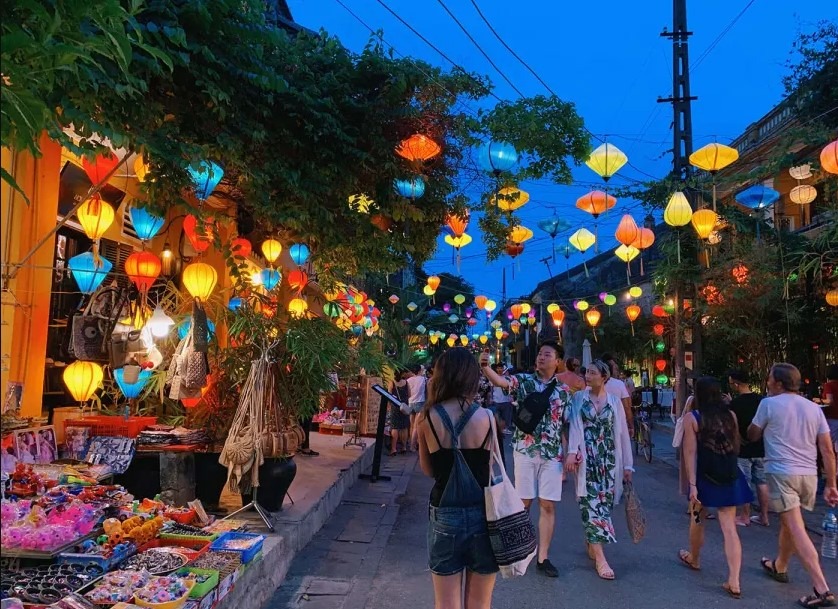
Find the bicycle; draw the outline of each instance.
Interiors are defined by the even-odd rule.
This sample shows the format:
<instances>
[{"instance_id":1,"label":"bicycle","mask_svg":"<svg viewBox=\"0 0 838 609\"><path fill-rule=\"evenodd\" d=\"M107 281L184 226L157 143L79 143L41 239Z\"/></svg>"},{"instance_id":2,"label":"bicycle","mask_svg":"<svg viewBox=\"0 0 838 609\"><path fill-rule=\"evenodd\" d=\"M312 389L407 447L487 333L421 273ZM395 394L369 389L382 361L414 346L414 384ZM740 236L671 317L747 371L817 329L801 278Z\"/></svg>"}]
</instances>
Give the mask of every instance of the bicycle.
<instances>
[{"instance_id":1,"label":"bicycle","mask_svg":"<svg viewBox=\"0 0 838 609\"><path fill-rule=\"evenodd\" d=\"M642 450L645 459L647 463L651 463L652 459L653 442L651 437L652 421L652 406L644 401L636 410L634 418L634 428L635 432L633 440L635 447L635 455L639 455Z\"/></svg>"}]
</instances>

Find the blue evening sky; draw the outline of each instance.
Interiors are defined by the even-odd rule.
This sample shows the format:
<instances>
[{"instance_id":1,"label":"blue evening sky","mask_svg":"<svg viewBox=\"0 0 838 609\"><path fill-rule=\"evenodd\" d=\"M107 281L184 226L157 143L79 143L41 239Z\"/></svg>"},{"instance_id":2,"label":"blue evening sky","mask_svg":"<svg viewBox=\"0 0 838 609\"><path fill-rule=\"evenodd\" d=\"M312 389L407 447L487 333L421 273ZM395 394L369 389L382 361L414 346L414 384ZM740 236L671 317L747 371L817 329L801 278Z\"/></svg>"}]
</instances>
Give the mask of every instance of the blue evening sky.
<instances>
[{"instance_id":1,"label":"blue evening sky","mask_svg":"<svg viewBox=\"0 0 838 609\"><path fill-rule=\"evenodd\" d=\"M509 44L562 99L574 102L589 129L625 151L633 167L626 166L611 181L615 184L667 175L672 163L671 105L656 103L658 96L669 97L672 84L672 44L658 35L666 27L672 30L672 2L661 0L577 2L540 0L517 3L477 0L484 15ZM688 28L695 33L690 40L691 88L698 100L693 102L694 148L715 141L729 143L782 99L784 66L799 30L810 31L819 19L838 20L838 1L820 0L799 3L786 0L688 0ZM528 242L512 277L512 262L506 254L493 263L486 263L485 250L474 216L468 231L475 240L462 250L461 274L480 292L501 302L502 269L507 268L507 296L525 295L549 275L540 259L552 254L550 239L537 228L537 221L552 216L554 210L572 226L555 240L564 247L567 237L582 225L594 230L591 217L575 208L576 199L602 181L583 164L574 170L574 185L557 185L545 180L520 184L531 196L531 201L516 213L536 235ZM514 100L518 95L491 66L437 1L383 0L390 8L465 69L490 76L499 97ZM335 0L288 0L295 21L313 30L325 29L353 50L361 50L371 37L370 31ZM448 7L504 73L526 95L547 94L546 90L496 39L468 0L443 0ZM383 30L384 37L398 52L448 69L452 66L389 13L377 0L342 0L346 5L371 28ZM619 199L616 209L599 219L600 248L615 247L614 231L623 213L633 213L639 225L645 216L637 202ZM427 272L456 272L450 247L441 241L438 251L425 265ZM566 259L559 253L553 273L564 271ZM582 262L578 252L569 257L570 267ZM480 183L466 191L478 199Z\"/></svg>"}]
</instances>

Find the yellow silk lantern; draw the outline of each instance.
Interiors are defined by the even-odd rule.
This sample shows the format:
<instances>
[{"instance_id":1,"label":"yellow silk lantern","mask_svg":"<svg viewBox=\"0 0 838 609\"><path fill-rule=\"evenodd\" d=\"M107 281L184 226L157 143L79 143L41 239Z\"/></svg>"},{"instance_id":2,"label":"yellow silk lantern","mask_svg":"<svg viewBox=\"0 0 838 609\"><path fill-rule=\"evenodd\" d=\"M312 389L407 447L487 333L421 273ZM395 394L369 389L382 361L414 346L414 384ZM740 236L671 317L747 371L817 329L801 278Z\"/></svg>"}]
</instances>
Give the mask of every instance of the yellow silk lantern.
<instances>
[{"instance_id":1,"label":"yellow silk lantern","mask_svg":"<svg viewBox=\"0 0 838 609\"><path fill-rule=\"evenodd\" d=\"M559 309L560 309L559 305L555 303L552 303L547 306L547 312L551 314L555 311Z\"/></svg>"},{"instance_id":2,"label":"yellow silk lantern","mask_svg":"<svg viewBox=\"0 0 838 609\"><path fill-rule=\"evenodd\" d=\"M439 335L433 333L429 335L429 339L432 345L436 345L438 343L439 339Z\"/></svg>"},{"instance_id":3,"label":"yellow silk lantern","mask_svg":"<svg viewBox=\"0 0 838 609\"><path fill-rule=\"evenodd\" d=\"M425 285L423 289L423 293L427 296L431 297L435 294L435 290L429 285Z\"/></svg>"},{"instance_id":4,"label":"yellow silk lantern","mask_svg":"<svg viewBox=\"0 0 838 609\"><path fill-rule=\"evenodd\" d=\"M700 239L707 240L712 232L718 219L718 215L714 211L707 209L700 209L693 213L691 221L694 228Z\"/></svg>"},{"instance_id":5,"label":"yellow silk lantern","mask_svg":"<svg viewBox=\"0 0 838 609\"><path fill-rule=\"evenodd\" d=\"M521 312L524 316L525 315L529 314L532 309L531 305L528 303L521 303Z\"/></svg>"},{"instance_id":6,"label":"yellow silk lantern","mask_svg":"<svg viewBox=\"0 0 838 609\"><path fill-rule=\"evenodd\" d=\"M365 193L348 196L348 202L350 209L365 214L369 213L370 206L374 204L374 200L366 195Z\"/></svg>"},{"instance_id":7,"label":"yellow silk lantern","mask_svg":"<svg viewBox=\"0 0 838 609\"><path fill-rule=\"evenodd\" d=\"M130 326L138 330L143 328L148 320L152 317L153 313L152 309L147 306L139 306L129 308L129 315L119 320L119 323L126 326Z\"/></svg>"},{"instance_id":8,"label":"yellow silk lantern","mask_svg":"<svg viewBox=\"0 0 838 609\"><path fill-rule=\"evenodd\" d=\"M632 246L621 245L615 249L615 255L622 260L627 263L634 259L639 254L639 250Z\"/></svg>"},{"instance_id":9,"label":"yellow silk lantern","mask_svg":"<svg viewBox=\"0 0 838 609\"><path fill-rule=\"evenodd\" d=\"M114 209L106 202L102 200L98 194L96 194L81 205L77 211L78 220L81 225L83 230L88 238L94 241L99 240L113 222L115 215Z\"/></svg>"},{"instance_id":10,"label":"yellow silk lantern","mask_svg":"<svg viewBox=\"0 0 838 609\"><path fill-rule=\"evenodd\" d=\"M533 237L533 231L524 226L520 225L515 225L510 231L509 236L509 240L516 244L521 244L525 242Z\"/></svg>"},{"instance_id":11,"label":"yellow silk lantern","mask_svg":"<svg viewBox=\"0 0 838 609\"><path fill-rule=\"evenodd\" d=\"M215 288L217 281L217 272L211 265L200 262L194 262L185 267L182 274L182 280L184 285L193 298L197 298L203 301L207 301Z\"/></svg>"},{"instance_id":12,"label":"yellow silk lantern","mask_svg":"<svg viewBox=\"0 0 838 609\"><path fill-rule=\"evenodd\" d=\"M142 155L137 155L133 165L134 172L138 182L144 183L149 170L149 166L145 161Z\"/></svg>"},{"instance_id":13,"label":"yellow silk lantern","mask_svg":"<svg viewBox=\"0 0 838 609\"><path fill-rule=\"evenodd\" d=\"M511 212L523 206L529 201L530 196L527 192L514 187L509 186L500 189L497 196L493 197L492 201L501 211Z\"/></svg>"},{"instance_id":14,"label":"yellow silk lantern","mask_svg":"<svg viewBox=\"0 0 838 609\"><path fill-rule=\"evenodd\" d=\"M466 346L468 344L469 340L467 335L460 335L459 339L462 346Z\"/></svg>"},{"instance_id":15,"label":"yellow silk lantern","mask_svg":"<svg viewBox=\"0 0 838 609\"><path fill-rule=\"evenodd\" d=\"M449 347L454 347L456 341L456 337L452 335L447 338L446 341Z\"/></svg>"},{"instance_id":16,"label":"yellow silk lantern","mask_svg":"<svg viewBox=\"0 0 838 609\"><path fill-rule=\"evenodd\" d=\"M283 248L280 242L271 238L263 242L261 246L262 253L269 264L274 264L281 254Z\"/></svg>"},{"instance_id":17,"label":"yellow silk lantern","mask_svg":"<svg viewBox=\"0 0 838 609\"><path fill-rule=\"evenodd\" d=\"M482 335L480 335L479 339L480 343L485 345L488 342L489 338L484 334Z\"/></svg>"},{"instance_id":18,"label":"yellow silk lantern","mask_svg":"<svg viewBox=\"0 0 838 609\"><path fill-rule=\"evenodd\" d=\"M829 305L834 307L838 307L838 289L832 289L827 292L825 296L826 301Z\"/></svg>"},{"instance_id":19,"label":"yellow silk lantern","mask_svg":"<svg viewBox=\"0 0 838 609\"><path fill-rule=\"evenodd\" d=\"M471 236L465 233L458 237L450 235L445 235L444 239L445 243L452 246L457 250L471 243L473 240Z\"/></svg>"},{"instance_id":20,"label":"yellow silk lantern","mask_svg":"<svg viewBox=\"0 0 838 609\"><path fill-rule=\"evenodd\" d=\"M601 318L601 313L596 309L590 309L586 314L586 319L592 327L596 327L599 322Z\"/></svg>"},{"instance_id":21,"label":"yellow silk lantern","mask_svg":"<svg viewBox=\"0 0 838 609\"><path fill-rule=\"evenodd\" d=\"M569 239L569 243L582 253L583 253L595 243L596 239L593 233L584 228L579 228Z\"/></svg>"},{"instance_id":22,"label":"yellow silk lantern","mask_svg":"<svg viewBox=\"0 0 838 609\"><path fill-rule=\"evenodd\" d=\"M736 149L726 145L717 143L710 143L692 153L689 157L690 164L702 170L714 173L736 161L740 157Z\"/></svg>"},{"instance_id":23,"label":"yellow silk lantern","mask_svg":"<svg viewBox=\"0 0 838 609\"><path fill-rule=\"evenodd\" d=\"M519 334L521 324L517 320L513 320L510 324L510 328L515 335Z\"/></svg>"},{"instance_id":24,"label":"yellow silk lantern","mask_svg":"<svg viewBox=\"0 0 838 609\"><path fill-rule=\"evenodd\" d=\"M484 307L486 311L490 313L494 311L497 307L497 303L493 300L489 300L485 303Z\"/></svg>"},{"instance_id":25,"label":"yellow silk lantern","mask_svg":"<svg viewBox=\"0 0 838 609\"><path fill-rule=\"evenodd\" d=\"M789 199L794 203L800 205L805 205L814 201L817 195L817 191L815 187L810 185L800 185L793 187L789 194Z\"/></svg>"},{"instance_id":26,"label":"yellow silk lantern","mask_svg":"<svg viewBox=\"0 0 838 609\"><path fill-rule=\"evenodd\" d=\"M101 385L104 375L102 367L98 363L78 360L74 362L65 368L62 375L64 382L74 399L81 403L85 402L91 398L92 396Z\"/></svg>"},{"instance_id":27,"label":"yellow silk lantern","mask_svg":"<svg viewBox=\"0 0 838 609\"><path fill-rule=\"evenodd\" d=\"M626 155L613 144L604 143L594 150L586 161L586 165L590 168L607 182L619 169L627 163L628 159Z\"/></svg>"},{"instance_id":28,"label":"yellow silk lantern","mask_svg":"<svg viewBox=\"0 0 838 609\"><path fill-rule=\"evenodd\" d=\"M689 202L683 192L677 191L671 196L664 212L664 220L669 226L676 227L680 227L688 225L692 218L692 209Z\"/></svg>"},{"instance_id":29,"label":"yellow silk lantern","mask_svg":"<svg viewBox=\"0 0 838 609\"><path fill-rule=\"evenodd\" d=\"M825 171L832 174L838 174L838 138L825 146L820 153L821 168Z\"/></svg>"},{"instance_id":30,"label":"yellow silk lantern","mask_svg":"<svg viewBox=\"0 0 838 609\"><path fill-rule=\"evenodd\" d=\"M585 300L579 300L575 305L578 311L585 311L589 309L590 308L590 304Z\"/></svg>"},{"instance_id":31,"label":"yellow silk lantern","mask_svg":"<svg viewBox=\"0 0 838 609\"><path fill-rule=\"evenodd\" d=\"M642 294L643 293L642 289L638 286L634 286L629 289L629 295L633 298L639 298Z\"/></svg>"},{"instance_id":32,"label":"yellow silk lantern","mask_svg":"<svg viewBox=\"0 0 838 609\"><path fill-rule=\"evenodd\" d=\"M625 214L622 218L615 232L615 236L619 242L626 246L630 246L637 238L639 234L639 229L633 217L629 214Z\"/></svg>"},{"instance_id":33,"label":"yellow silk lantern","mask_svg":"<svg viewBox=\"0 0 838 609\"><path fill-rule=\"evenodd\" d=\"M304 299L300 298L293 298L288 304L288 309L289 313L292 317L299 318L303 317L308 309L307 303Z\"/></svg>"},{"instance_id":34,"label":"yellow silk lantern","mask_svg":"<svg viewBox=\"0 0 838 609\"><path fill-rule=\"evenodd\" d=\"M465 296L461 294L458 294L454 296L454 302L459 305L460 305L464 304L465 300Z\"/></svg>"},{"instance_id":35,"label":"yellow silk lantern","mask_svg":"<svg viewBox=\"0 0 838 609\"><path fill-rule=\"evenodd\" d=\"M503 336L503 330L499 329L496 329L495 333L495 337L497 340L501 340Z\"/></svg>"}]
</instances>

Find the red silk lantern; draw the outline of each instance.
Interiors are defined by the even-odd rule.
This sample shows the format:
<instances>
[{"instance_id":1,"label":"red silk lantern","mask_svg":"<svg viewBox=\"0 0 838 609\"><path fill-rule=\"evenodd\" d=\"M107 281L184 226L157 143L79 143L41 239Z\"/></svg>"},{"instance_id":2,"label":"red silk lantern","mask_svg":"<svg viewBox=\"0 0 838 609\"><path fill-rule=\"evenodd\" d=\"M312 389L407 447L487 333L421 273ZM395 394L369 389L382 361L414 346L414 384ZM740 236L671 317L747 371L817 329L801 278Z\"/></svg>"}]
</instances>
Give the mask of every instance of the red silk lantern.
<instances>
[{"instance_id":1,"label":"red silk lantern","mask_svg":"<svg viewBox=\"0 0 838 609\"><path fill-rule=\"evenodd\" d=\"M505 248L507 254L514 259L524 251L524 245L519 243L508 241Z\"/></svg>"},{"instance_id":2,"label":"red silk lantern","mask_svg":"<svg viewBox=\"0 0 838 609\"><path fill-rule=\"evenodd\" d=\"M476 319L472 317L468 319L467 324L468 325L471 327L475 326L478 323Z\"/></svg>"},{"instance_id":3,"label":"red silk lantern","mask_svg":"<svg viewBox=\"0 0 838 609\"><path fill-rule=\"evenodd\" d=\"M231 245L231 251L234 257L244 258L248 257L252 252L252 244L247 238L239 237L232 240Z\"/></svg>"},{"instance_id":4,"label":"red silk lantern","mask_svg":"<svg viewBox=\"0 0 838 609\"><path fill-rule=\"evenodd\" d=\"M661 305L655 305L652 309L652 314L657 317L668 317L668 315L664 309Z\"/></svg>"},{"instance_id":5,"label":"red silk lantern","mask_svg":"<svg viewBox=\"0 0 838 609\"><path fill-rule=\"evenodd\" d=\"M96 186L100 185L104 180L114 169L119 164L119 160L113 152L108 151L99 155L92 161L85 158L82 159L82 167L93 185Z\"/></svg>"},{"instance_id":6,"label":"red silk lantern","mask_svg":"<svg viewBox=\"0 0 838 609\"><path fill-rule=\"evenodd\" d=\"M154 254L148 251L134 252L125 260L125 272L140 292L147 292L159 276L162 269L162 261Z\"/></svg>"},{"instance_id":7,"label":"red silk lantern","mask_svg":"<svg viewBox=\"0 0 838 609\"><path fill-rule=\"evenodd\" d=\"M306 273L299 268L288 273L288 283L291 288L299 293L304 289L308 282L308 277Z\"/></svg>"},{"instance_id":8,"label":"red silk lantern","mask_svg":"<svg viewBox=\"0 0 838 609\"><path fill-rule=\"evenodd\" d=\"M656 369L660 372L662 372L666 369L667 365L667 361L663 359L659 359L655 361L655 365Z\"/></svg>"},{"instance_id":9,"label":"red silk lantern","mask_svg":"<svg viewBox=\"0 0 838 609\"><path fill-rule=\"evenodd\" d=\"M183 229L191 245L196 252L201 253L207 250L212 243L213 225L212 221L205 221L204 234L198 234L197 230L198 220L194 215L190 214L185 217L183 224Z\"/></svg>"},{"instance_id":10,"label":"red silk lantern","mask_svg":"<svg viewBox=\"0 0 838 609\"><path fill-rule=\"evenodd\" d=\"M655 324L653 327L653 333L657 336L661 336L664 334L665 330L665 326L662 324Z\"/></svg>"}]
</instances>

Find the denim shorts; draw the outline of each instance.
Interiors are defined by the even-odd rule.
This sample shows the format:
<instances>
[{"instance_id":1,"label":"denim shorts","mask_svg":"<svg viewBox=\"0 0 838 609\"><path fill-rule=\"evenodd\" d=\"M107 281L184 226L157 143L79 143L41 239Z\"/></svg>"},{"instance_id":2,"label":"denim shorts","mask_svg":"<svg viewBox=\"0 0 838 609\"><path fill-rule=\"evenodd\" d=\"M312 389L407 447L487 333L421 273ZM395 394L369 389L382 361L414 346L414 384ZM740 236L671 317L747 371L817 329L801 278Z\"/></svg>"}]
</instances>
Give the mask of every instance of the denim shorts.
<instances>
[{"instance_id":1,"label":"denim shorts","mask_svg":"<svg viewBox=\"0 0 838 609\"><path fill-rule=\"evenodd\" d=\"M762 485L766 484L764 458L738 458L738 464L740 469L745 475L752 490L755 491L755 485Z\"/></svg>"},{"instance_id":2,"label":"denim shorts","mask_svg":"<svg viewBox=\"0 0 838 609\"><path fill-rule=\"evenodd\" d=\"M428 544L429 558L429 567L433 574L444 576L457 574L466 569L477 574L488 575L497 573L499 569L490 544L484 506L480 505L467 508L439 507L429 506Z\"/></svg>"}]
</instances>

